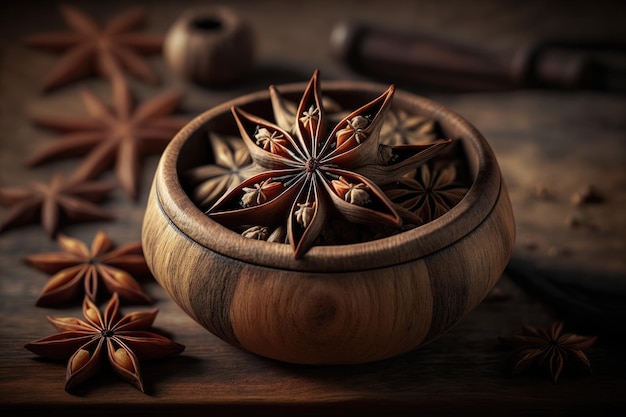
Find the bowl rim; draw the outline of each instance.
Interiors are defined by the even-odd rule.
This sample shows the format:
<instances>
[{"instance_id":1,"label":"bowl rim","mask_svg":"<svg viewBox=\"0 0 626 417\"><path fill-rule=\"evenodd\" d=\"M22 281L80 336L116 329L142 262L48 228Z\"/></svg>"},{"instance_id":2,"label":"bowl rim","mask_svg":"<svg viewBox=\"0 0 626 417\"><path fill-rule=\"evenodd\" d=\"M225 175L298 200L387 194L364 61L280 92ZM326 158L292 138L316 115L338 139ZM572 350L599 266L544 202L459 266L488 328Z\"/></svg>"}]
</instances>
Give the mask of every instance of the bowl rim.
<instances>
[{"instance_id":1,"label":"bowl rim","mask_svg":"<svg viewBox=\"0 0 626 417\"><path fill-rule=\"evenodd\" d=\"M182 174L178 169L179 156L186 142L198 130L204 128L211 119L226 112L230 113L232 106L241 106L256 101L270 100L269 89L246 94L219 104L198 115L178 132L163 152L154 176L153 187L157 206L173 227L186 238L207 249L229 258L256 265L287 270L327 273L376 269L413 261L435 253L453 244L476 229L487 218L499 199L501 188L501 174L493 151L481 133L465 119L447 107L432 100L397 88L393 100L403 106L418 107L463 142L467 152L473 153L476 160L476 174L473 182L463 199L449 211L438 218L423 225L388 237L366 242L341 245L314 246L300 259L294 259L291 245L272 243L246 238L211 219L194 203L185 191L179 179ZM389 87L378 83L363 81L321 81L322 94L348 90L371 95L378 95ZM284 95L302 93L307 83L278 84L276 88Z\"/></svg>"}]
</instances>

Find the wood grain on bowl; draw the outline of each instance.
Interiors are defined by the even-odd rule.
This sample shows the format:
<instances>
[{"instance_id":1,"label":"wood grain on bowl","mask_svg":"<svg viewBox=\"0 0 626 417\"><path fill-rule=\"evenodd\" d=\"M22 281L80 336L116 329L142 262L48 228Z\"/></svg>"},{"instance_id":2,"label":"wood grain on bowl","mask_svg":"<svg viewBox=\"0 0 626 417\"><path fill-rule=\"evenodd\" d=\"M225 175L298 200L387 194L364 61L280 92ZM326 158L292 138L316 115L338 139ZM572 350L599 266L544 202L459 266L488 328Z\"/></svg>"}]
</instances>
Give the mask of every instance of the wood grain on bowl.
<instances>
[{"instance_id":1,"label":"wood grain on bowl","mask_svg":"<svg viewBox=\"0 0 626 417\"><path fill-rule=\"evenodd\" d=\"M413 350L442 334L480 303L499 278L511 254L515 233L512 209L494 154L481 134L459 115L435 102L398 90L393 105L437 120L445 136L461 141L474 182L465 197L446 214L419 227L385 238L357 244L313 247L302 259L294 259L289 245L247 239L209 219L190 199L181 180L181 172L199 163L203 153L208 151L207 130L234 131L234 122L230 117L230 106L237 105L261 111L269 105L267 92L253 93L208 110L183 129L164 152L155 176L145 215L142 237L146 259L155 277L182 309L212 333L233 345L256 354L283 361L306 364L349 364L376 361ZM377 84L346 82L323 83L323 92L344 103L365 102L385 90ZM305 88L301 83L279 87L284 94L296 94Z\"/></svg>"}]
</instances>

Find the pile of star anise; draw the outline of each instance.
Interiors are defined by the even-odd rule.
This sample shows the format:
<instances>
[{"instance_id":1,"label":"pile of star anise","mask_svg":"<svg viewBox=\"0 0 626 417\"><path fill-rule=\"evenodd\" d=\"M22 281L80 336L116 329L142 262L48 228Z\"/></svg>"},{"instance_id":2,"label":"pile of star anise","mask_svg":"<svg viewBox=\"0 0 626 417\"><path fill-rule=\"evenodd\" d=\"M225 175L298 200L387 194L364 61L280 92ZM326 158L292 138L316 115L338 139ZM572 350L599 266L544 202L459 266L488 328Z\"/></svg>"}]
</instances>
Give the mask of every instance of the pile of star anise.
<instances>
[{"instance_id":1,"label":"pile of star anise","mask_svg":"<svg viewBox=\"0 0 626 417\"><path fill-rule=\"evenodd\" d=\"M144 9L137 8L118 14L103 27L82 11L69 6L60 6L61 14L72 31L37 34L26 39L27 45L64 53L44 82L43 89L47 91L90 75L99 75L112 86L113 107L89 90L83 90L82 100L88 115L60 117L39 116L33 120L36 124L61 133L61 137L32 155L27 162L30 167L58 158L84 156L76 169L69 177L56 172L49 183L39 182L25 185L0 188L0 204L10 207L0 227L0 232L39 220L49 237L56 237L62 252L38 254L26 257L26 261L39 269L52 275L35 304L39 306L58 306L82 300L84 319L68 318L47 318L60 333L27 344L26 348L37 354L50 359L67 360L66 389L70 390L79 383L95 375L104 364L143 391L144 387L138 360L159 358L180 353L185 347L151 330L157 310L119 315L120 300L130 303L152 304L151 298L143 292L135 276L149 274L139 241L113 248L113 242L104 231L98 232L89 248L81 241L59 233L60 228L66 223L114 219L112 215L95 205L114 189L112 184L96 180L98 175L113 166L119 184L129 197L137 199L142 154L161 152L176 133L189 119L171 117L181 98L178 92L168 92L139 105L135 104L124 77L126 72L140 80L154 84L158 79L140 54L160 52L164 38L135 31L144 18ZM111 297L103 314L96 305L104 289Z\"/></svg>"},{"instance_id":2,"label":"pile of star anise","mask_svg":"<svg viewBox=\"0 0 626 417\"><path fill-rule=\"evenodd\" d=\"M436 219L448 211L462 199L470 184L464 157L448 140L434 140L440 135L434 121L393 108L394 87L390 88L377 98L353 111L345 111L332 99L323 97L317 71L308 84L298 105L284 99L275 87L270 87L274 123L250 114L239 108L232 108L241 138L209 133L213 154L212 162L186 172L192 198L211 218L249 238L292 244L295 258L300 258L313 246L319 244L343 244L367 241L391 235Z\"/></svg>"}]
</instances>

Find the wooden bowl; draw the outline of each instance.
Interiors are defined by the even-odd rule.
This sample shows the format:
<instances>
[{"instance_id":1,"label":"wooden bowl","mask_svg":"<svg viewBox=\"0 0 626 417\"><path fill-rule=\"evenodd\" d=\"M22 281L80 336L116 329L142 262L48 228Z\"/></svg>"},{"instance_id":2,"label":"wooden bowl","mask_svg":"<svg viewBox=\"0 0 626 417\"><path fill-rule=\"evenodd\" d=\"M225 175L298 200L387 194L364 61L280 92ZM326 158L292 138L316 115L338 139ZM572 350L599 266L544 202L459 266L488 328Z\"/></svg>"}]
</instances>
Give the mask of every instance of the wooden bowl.
<instances>
[{"instance_id":1,"label":"wooden bowl","mask_svg":"<svg viewBox=\"0 0 626 417\"><path fill-rule=\"evenodd\" d=\"M515 232L511 204L495 156L483 136L465 120L442 105L403 91L396 91L393 106L438 121L444 136L461 141L473 181L465 197L444 215L419 227L388 237L368 242L334 246L315 246L301 259L295 260L290 246L245 238L210 219L191 200L182 180L182 174L191 168L207 163L211 151L207 133L211 131L239 136L230 109L233 104L272 121L268 91L262 91L244 96L212 108L196 118L178 133L164 152L156 172L146 210L142 233L144 255L155 278L186 313L216 336L237 347L262 356L293 363L308 364L350 364L370 362L406 353L443 334L481 302L500 277L511 255ZM387 86L358 82L322 82L322 91L347 108L357 107L380 95ZM278 87L285 97L299 100L306 84L291 84Z\"/></svg>"}]
</instances>

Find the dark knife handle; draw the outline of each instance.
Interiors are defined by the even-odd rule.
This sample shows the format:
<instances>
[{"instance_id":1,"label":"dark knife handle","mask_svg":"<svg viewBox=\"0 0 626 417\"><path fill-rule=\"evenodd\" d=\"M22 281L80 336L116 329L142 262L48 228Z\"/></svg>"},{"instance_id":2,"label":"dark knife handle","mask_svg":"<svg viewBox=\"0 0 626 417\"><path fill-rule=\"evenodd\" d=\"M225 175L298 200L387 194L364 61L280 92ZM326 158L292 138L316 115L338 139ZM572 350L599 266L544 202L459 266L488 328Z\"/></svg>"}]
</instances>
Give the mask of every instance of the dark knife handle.
<instances>
[{"instance_id":1,"label":"dark knife handle","mask_svg":"<svg viewBox=\"0 0 626 417\"><path fill-rule=\"evenodd\" d=\"M354 22L341 22L335 26L331 36L331 49L334 55L358 72L388 80L398 80L432 86L469 90L498 90L525 87L574 88L584 86L590 78L591 66L586 54L582 51L547 48L540 42L532 42L509 53L499 54L428 34L416 32L405 32Z\"/></svg>"}]
</instances>

